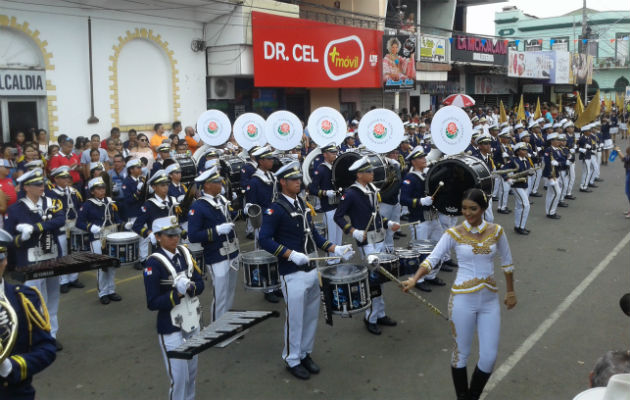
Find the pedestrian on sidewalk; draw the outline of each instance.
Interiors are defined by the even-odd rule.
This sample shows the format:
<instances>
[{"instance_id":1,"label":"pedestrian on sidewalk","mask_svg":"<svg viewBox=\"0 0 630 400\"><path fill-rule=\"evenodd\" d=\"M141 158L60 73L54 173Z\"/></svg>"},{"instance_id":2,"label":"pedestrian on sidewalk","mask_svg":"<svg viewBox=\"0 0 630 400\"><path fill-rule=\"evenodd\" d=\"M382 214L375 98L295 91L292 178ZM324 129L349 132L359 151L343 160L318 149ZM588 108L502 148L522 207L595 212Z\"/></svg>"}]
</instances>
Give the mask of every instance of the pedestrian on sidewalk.
<instances>
[{"instance_id":1,"label":"pedestrian on sidewalk","mask_svg":"<svg viewBox=\"0 0 630 400\"><path fill-rule=\"evenodd\" d=\"M626 154L622 153L621 149L618 146L614 148L619 154L622 158L624 168L626 172L625 179L625 192L630 204L630 146L626 148ZM626 218L630 219L630 206L628 211L624 214Z\"/></svg>"}]
</instances>

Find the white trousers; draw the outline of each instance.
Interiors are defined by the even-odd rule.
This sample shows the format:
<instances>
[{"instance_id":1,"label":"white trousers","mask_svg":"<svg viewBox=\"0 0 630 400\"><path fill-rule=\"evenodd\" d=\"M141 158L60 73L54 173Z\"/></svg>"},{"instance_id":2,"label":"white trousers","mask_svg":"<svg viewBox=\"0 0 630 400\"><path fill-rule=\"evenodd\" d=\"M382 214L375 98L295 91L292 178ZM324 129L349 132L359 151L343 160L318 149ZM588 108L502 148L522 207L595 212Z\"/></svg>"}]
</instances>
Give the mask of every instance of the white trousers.
<instances>
[{"instance_id":1,"label":"white trousers","mask_svg":"<svg viewBox=\"0 0 630 400\"><path fill-rule=\"evenodd\" d=\"M332 243L336 245L342 245L343 232L341 228L335 223L334 219L334 215L336 210L331 210L324 213L323 221L326 227L327 236L327 240ZM341 262L341 260L327 260L328 265L337 264Z\"/></svg>"},{"instance_id":2,"label":"white trousers","mask_svg":"<svg viewBox=\"0 0 630 400\"><path fill-rule=\"evenodd\" d=\"M371 305L365 312L365 319L372 323L376 323L378 318L386 317L385 310L385 304L384 299L382 294L380 296L372 298ZM384 250L384 242L380 242L373 244L367 244L360 247L361 252L364 260L368 258L366 257L371 254L383 252ZM383 286L381 283L380 288L383 294Z\"/></svg>"},{"instance_id":3,"label":"white trousers","mask_svg":"<svg viewBox=\"0 0 630 400\"><path fill-rule=\"evenodd\" d=\"M58 327L58 313L60 294L60 289L59 276L50 277L24 281L26 286L35 287L40 292L48 310L51 327L51 335L56 338Z\"/></svg>"},{"instance_id":4,"label":"white trousers","mask_svg":"<svg viewBox=\"0 0 630 400\"><path fill-rule=\"evenodd\" d=\"M398 203L394 205L387 204L382 202L379 206L379 212L382 218L386 218L390 221L400 222L401 209L401 205ZM384 242L385 249L389 252L393 252L394 246L394 233L391 229L386 229L386 233L385 237Z\"/></svg>"},{"instance_id":5,"label":"white trousers","mask_svg":"<svg viewBox=\"0 0 630 400\"><path fill-rule=\"evenodd\" d=\"M601 157L601 152L597 152L597 156L592 156L590 160L591 160L591 165L593 172L590 180L589 183L592 184L594 183L596 178L599 178L600 171Z\"/></svg>"},{"instance_id":6,"label":"white trousers","mask_svg":"<svg viewBox=\"0 0 630 400\"><path fill-rule=\"evenodd\" d=\"M530 190L530 193L538 193L539 186L541 181L542 181L543 168L541 168L535 171L534 179Z\"/></svg>"},{"instance_id":7,"label":"white trousers","mask_svg":"<svg viewBox=\"0 0 630 400\"><path fill-rule=\"evenodd\" d=\"M507 209L508 202L509 196L509 192L511 187L507 181L503 179L501 179L500 186L501 184L501 189L499 192L498 208L501 209Z\"/></svg>"},{"instance_id":8,"label":"white trousers","mask_svg":"<svg viewBox=\"0 0 630 400\"><path fill-rule=\"evenodd\" d=\"M501 183L502 179L500 176L496 176L495 178L493 191L492 196L492 197L496 197L498 198L501 186Z\"/></svg>"},{"instance_id":9,"label":"white trousers","mask_svg":"<svg viewBox=\"0 0 630 400\"><path fill-rule=\"evenodd\" d=\"M512 189L515 195L515 227L520 228L525 228L530 209L530 205L528 196L526 188L513 188Z\"/></svg>"},{"instance_id":10,"label":"white trousers","mask_svg":"<svg viewBox=\"0 0 630 400\"><path fill-rule=\"evenodd\" d=\"M569 175L568 170L564 170L559 172L559 177L561 189L561 192L560 201L564 201L567 194L569 179Z\"/></svg>"},{"instance_id":11,"label":"white trousers","mask_svg":"<svg viewBox=\"0 0 630 400\"><path fill-rule=\"evenodd\" d=\"M547 179L547 191L545 201L545 209L547 215L552 215L556 213L558 203L560 199L561 191L560 183L558 179Z\"/></svg>"},{"instance_id":12,"label":"white trousers","mask_svg":"<svg viewBox=\"0 0 630 400\"><path fill-rule=\"evenodd\" d=\"M64 234L56 236L60 245L61 251L61 256L65 256L68 255L68 243L67 236ZM70 274L64 274L59 277L60 285L68 284L77 280L79 273L72 273Z\"/></svg>"},{"instance_id":13,"label":"white trousers","mask_svg":"<svg viewBox=\"0 0 630 400\"><path fill-rule=\"evenodd\" d=\"M99 298L115 293L115 272L116 268L111 267L104 269L97 269L97 282L98 294ZM102 254L102 247L100 239L99 240L95 240L90 243L93 254Z\"/></svg>"},{"instance_id":14,"label":"white trousers","mask_svg":"<svg viewBox=\"0 0 630 400\"><path fill-rule=\"evenodd\" d=\"M158 335L160 345L170 383L168 400L194 400L198 358L195 356L190 360L171 358L167 357L167 351L173 350L183 343L185 339L190 338L195 332L188 334L179 331L170 334Z\"/></svg>"},{"instance_id":15,"label":"white trousers","mask_svg":"<svg viewBox=\"0 0 630 400\"><path fill-rule=\"evenodd\" d=\"M479 360L477 364L480 369L485 372L492 372L497 357L500 333L500 307L497 293L485 288L475 292L463 294L451 294L449 301L449 318L451 322L452 334L455 342L452 354L451 365L456 368L466 367L475 331L477 330L479 346Z\"/></svg>"},{"instance_id":16,"label":"white trousers","mask_svg":"<svg viewBox=\"0 0 630 400\"><path fill-rule=\"evenodd\" d=\"M484 213L484 219L488 222L493 222L494 220L493 207L492 209L493 202L492 198L488 198L488 206Z\"/></svg>"},{"instance_id":17,"label":"white trousers","mask_svg":"<svg viewBox=\"0 0 630 400\"><path fill-rule=\"evenodd\" d=\"M234 298L236 283L238 276L238 271L230 267L230 260L226 260L212 264L207 264L206 266L211 276L213 284L213 298L211 308L211 317L213 322L231 309L234 301Z\"/></svg>"},{"instance_id":18,"label":"white trousers","mask_svg":"<svg viewBox=\"0 0 630 400\"><path fill-rule=\"evenodd\" d=\"M583 189L588 189L588 184L592 182L591 181L593 174L593 170L591 162L591 160L582 160L582 175L580 188Z\"/></svg>"},{"instance_id":19,"label":"white trousers","mask_svg":"<svg viewBox=\"0 0 630 400\"><path fill-rule=\"evenodd\" d=\"M575 167L575 163L571 163L573 164L569 165L568 176L567 188L566 191L565 196L570 195L572 195L572 193L575 181L576 175Z\"/></svg>"},{"instance_id":20,"label":"white trousers","mask_svg":"<svg viewBox=\"0 0 630 400\"><path fill-rule=\"evenodd\" d=\"M284 346L282 354L283 359L290 368L299 364L301 360L313 351L320 304L320 292L317 268L308 272L299 271L281 276L281 286L286 307L286 311L284 331Z\"/></svg>"}]
</instances>

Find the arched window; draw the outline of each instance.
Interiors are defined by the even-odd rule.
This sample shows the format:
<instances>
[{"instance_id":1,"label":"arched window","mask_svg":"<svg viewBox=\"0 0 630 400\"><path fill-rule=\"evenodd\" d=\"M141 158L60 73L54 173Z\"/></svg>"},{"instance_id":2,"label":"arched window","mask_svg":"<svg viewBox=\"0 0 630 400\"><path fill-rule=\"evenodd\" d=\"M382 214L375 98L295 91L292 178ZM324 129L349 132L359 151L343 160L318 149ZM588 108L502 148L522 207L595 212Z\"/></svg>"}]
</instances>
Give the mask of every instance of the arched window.
<instances>
[{"instance_id":1,"label":"arched window","mask_svg":"<svg viewBox=\"0 0 630 400\"><path fill-rule=\"evenodd\" d=\"M630 86L630 82L626 78L622 76L615 81L614 87L614 91L618 93L625 93L626 87Z\"/></svg>"}]
</instances>

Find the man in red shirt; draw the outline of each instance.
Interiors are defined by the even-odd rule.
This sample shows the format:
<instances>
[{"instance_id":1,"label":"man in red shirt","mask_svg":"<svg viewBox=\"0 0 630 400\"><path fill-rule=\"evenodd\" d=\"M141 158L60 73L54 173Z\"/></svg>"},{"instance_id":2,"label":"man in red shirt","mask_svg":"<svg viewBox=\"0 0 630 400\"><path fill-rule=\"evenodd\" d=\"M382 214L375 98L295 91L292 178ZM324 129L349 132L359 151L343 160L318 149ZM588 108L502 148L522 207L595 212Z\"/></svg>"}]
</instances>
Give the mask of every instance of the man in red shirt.
<instances>
[{"instance_id":1,"label":"man in red shirt","mask_svg":"<svg viewBox=\"0 0 630 400\"><path fill-rule=\"evenodd\" d=\"M0 213L3 214L9 206L16 202L17 198L17 195L12 178L9 177L10 171L11 166L8 160L4 159L0 159L0 190L6 197L6 204L1 204L0 205ZM0 202L4 203L4 201Z\"/></svg>"},{"instance_id":2,"label":"man in red shirt","mask_svg":"<svg viewBox=\"0 0 630 400\"><path fill-rule=\"evenodd\" d=\"M72 152L74 145L72 138L68 138L60 144L61 147L58 154L50 159L47 169L52 170L65 165L70 167L70 175L72 176L73 184L79 191L81 189L82 181L81 177L78 171L80 164L80 159L78 155Z\"/></svg>"},{"instance_id":3,"label":"man in red shirt","mask_svg":"<svg viewBox=\"0 0 630 400\"><path fill-rule=\"evenodd\" d=\"M108 138L103 139L100 144L100 147L106 150L107 150L107 140L110 138L117 139L115 140L120 140L121 133L119 128L117 127L113 127L110 131L110 137Z\"/></svg>"}]
</instances>

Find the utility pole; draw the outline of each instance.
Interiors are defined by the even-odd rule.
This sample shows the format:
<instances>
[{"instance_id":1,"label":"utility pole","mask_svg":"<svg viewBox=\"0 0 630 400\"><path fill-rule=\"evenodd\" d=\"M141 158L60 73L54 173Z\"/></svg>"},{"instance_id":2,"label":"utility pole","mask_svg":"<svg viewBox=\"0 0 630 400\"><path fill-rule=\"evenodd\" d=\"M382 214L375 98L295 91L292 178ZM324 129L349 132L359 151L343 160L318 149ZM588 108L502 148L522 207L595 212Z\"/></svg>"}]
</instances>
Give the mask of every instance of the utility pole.
<instances>
[{"instance_id":1,"label":"utility pole","mask_svg":"<svg viewBox=\"0 0 630 400\"><path fill-rule=\"evenodd\" d=\"M589 42L588 44L589 34L590 30L587 25L586 2L586 0L583 0L582 17L582 40L586 39L586 43L582 42L582 53L585 54L585 59L588 63L588 50ZM584 94L585 106L588 102L588 73L587 75L587 79L585 83Z\"/></svg>"}]
</instances>

